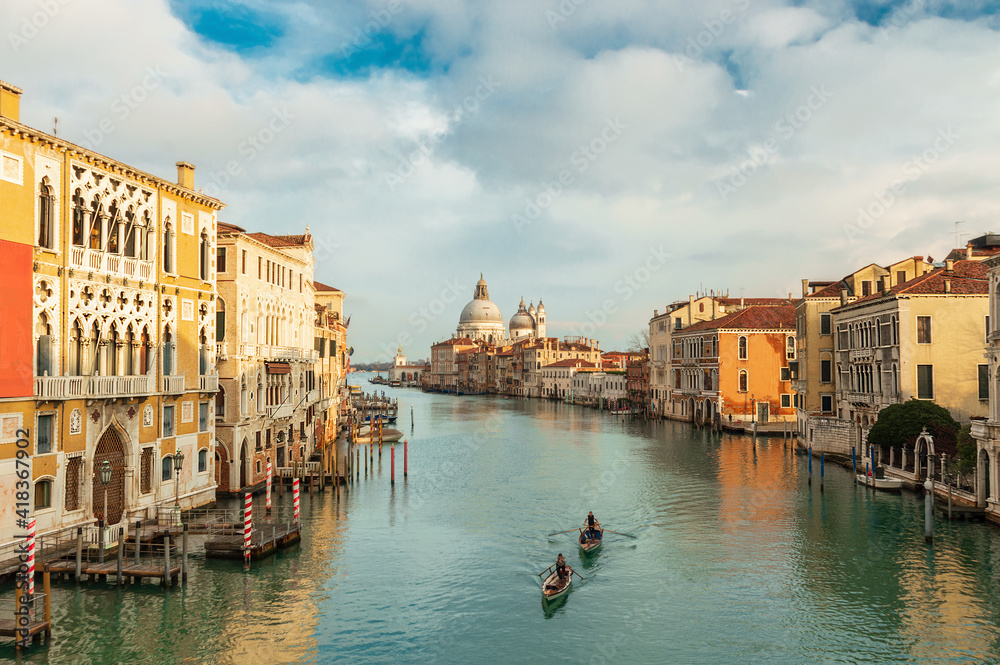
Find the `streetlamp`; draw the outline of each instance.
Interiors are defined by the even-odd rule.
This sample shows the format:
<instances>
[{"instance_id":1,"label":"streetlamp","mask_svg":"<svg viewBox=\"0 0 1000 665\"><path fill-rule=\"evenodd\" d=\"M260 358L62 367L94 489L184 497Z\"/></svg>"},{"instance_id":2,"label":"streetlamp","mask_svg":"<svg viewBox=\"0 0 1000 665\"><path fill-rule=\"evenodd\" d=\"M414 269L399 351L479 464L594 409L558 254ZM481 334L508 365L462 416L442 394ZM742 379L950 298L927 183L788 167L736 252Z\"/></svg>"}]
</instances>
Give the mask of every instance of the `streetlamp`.
<instances>
[{"instance_id":1,"label":"streetlamp","mask_svg":"<svg viewBox=\"0 0 1000 665\"><path fill-rule=\"evenodd\" d=\"M179 478L184 459L184 454L178 450L173 456L175 476L175 508L179 508Z\"/></svg>"},{"instance_id":2,"label":"streetlamp","mask_svg":"<svg viewBox=\"0 0 1000 665\"><path fill-rule=\"evenodd\" d=\"M107 503L108 487L111 481L113 469L109 461L106 459L101 462L99 469L99 480L104 489L104 503L101 518L99 521L99 536L100 540L99 551L100 562L103 563L104 557L105 528L107 524Z\"/></svg>"}]
</instances>

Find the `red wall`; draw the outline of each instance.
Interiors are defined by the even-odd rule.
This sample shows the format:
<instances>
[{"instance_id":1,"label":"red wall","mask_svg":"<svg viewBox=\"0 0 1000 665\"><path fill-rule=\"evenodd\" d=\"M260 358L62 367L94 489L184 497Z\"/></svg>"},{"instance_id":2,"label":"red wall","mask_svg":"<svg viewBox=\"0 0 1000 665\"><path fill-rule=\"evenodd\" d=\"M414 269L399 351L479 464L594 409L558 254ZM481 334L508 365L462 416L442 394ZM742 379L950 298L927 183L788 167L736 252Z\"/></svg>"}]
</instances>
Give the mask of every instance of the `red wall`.
<instances>
[{"instance_id":1,"label":"red wall","mask_svg":"<svg viewBox=\"0 0 1000 665\"><path fill-rule=\"evenodd\" d=\"M28 245L0 240L0 398L17 397L31 397L33 393L32 303L33 248Z\"/></svg>"}]
</instances>

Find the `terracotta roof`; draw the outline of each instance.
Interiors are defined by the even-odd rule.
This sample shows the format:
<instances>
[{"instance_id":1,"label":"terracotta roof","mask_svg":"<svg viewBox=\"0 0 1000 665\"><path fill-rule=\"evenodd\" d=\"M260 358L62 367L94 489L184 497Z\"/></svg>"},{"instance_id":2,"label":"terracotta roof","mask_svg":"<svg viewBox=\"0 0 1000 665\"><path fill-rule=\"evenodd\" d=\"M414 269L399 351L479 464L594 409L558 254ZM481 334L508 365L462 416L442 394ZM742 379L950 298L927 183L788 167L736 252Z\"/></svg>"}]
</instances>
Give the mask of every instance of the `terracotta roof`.
<instances>
[{"instance_id":1,"label":"terracotta roof","mask_svg":"<svg viewBox=\"0 0 1000 665\"><path fill-rule=\"evenodd\" d=\"M245 229L236 225L225 222L219 221L218 224L218 233L245 233Z\"/></svg>"},{"instance_id":2,"label":"terracotta roof","mask_svg":"<svg viewBox=\"0 0 1000 665\"><path fill-rule=\"evenodd\" d=\"M246 234L249 237L275 248L285 247L302 246L311 238L308 234L300 235L272 235L261 232L255 232Z\"/></svg>"},{"instance_id":3,"label":"terracotta roof","mask_svg":"<svg viewBox=\"0 0 1000 665\"><path fill-rule=\"evenodd\" d=\"M460 345L476 345L470 338L452 338L438 343L433 345L433 347L447 346Z\"/></svg>"},{"instance_id":4,"label":"terracotta roof","mask_svg":"<svg viewBox=\"0 0 1000 665\"><path fill-rule=\"evenodd\" d=\"M579 368L597 368L597 365L588 361L580 359L565 359L543 366L543 369L548 368L576 367Z\"/></svg>"},{"instance_id":5,"label":"terracotta roof","mask_svg":"<svg viewBox=\"0 0 1000 665\"><path fill-rule=\"evenodd\" d=\"M724 329L795 329L795 308L785 300L780 301L786 304L780 305L754 305L739 311L714 320L698 322L675 333L684 334L705 330Z\"/></svg>"},{"instance_id":6,"label":"terracotta roof","mask_svg":"<svg viewBox=\"0 0 1000 665\"><path fill-rule=\"evenodd\" d=\"M724 305L740 305L742 299L744 305L748 306L757 305L778 305L790 302L785 298L743 298L717 297L716 301Z\"/></svg>"},{"instance_id":7,"label":"terracotta roof","mask_svg":"<svg viewBox=\"0 0 1000 665\"><path fill-rule=\"evenodd\" d=\"M316 291L331 292L338 292L342 293L341 290L334 287L329 286L320 282L313 280L314 287Z\"/></svg>"},{"instance_id":8,"label":"terracotta roof","mask_svg":"<svg viewBox=\"0 0 1000 665\"><path fill-rule=\"evenodd\" d=\"M902 295L928 295L949 293L960 295L988 295L989 291L988 266L976 260L954 261L952 272L942 267L935 269L911 280L893 287L884 293L877 293L855 300L850 306L868 302L889 296ZM946 291L945 282L950 280L950 291Z\"/></svg>"},{"instance_id":9,"label":"terracotta roof","mask_svg":"<svg viewBox=\"0 0 1000 665\"><path fill-rule=\"evenodd\" d=\"M841 280L831 283L827 286L804 297L807 298L839 298L842 289L849 288L844 280Z\"/></svg>"}]
</instances>

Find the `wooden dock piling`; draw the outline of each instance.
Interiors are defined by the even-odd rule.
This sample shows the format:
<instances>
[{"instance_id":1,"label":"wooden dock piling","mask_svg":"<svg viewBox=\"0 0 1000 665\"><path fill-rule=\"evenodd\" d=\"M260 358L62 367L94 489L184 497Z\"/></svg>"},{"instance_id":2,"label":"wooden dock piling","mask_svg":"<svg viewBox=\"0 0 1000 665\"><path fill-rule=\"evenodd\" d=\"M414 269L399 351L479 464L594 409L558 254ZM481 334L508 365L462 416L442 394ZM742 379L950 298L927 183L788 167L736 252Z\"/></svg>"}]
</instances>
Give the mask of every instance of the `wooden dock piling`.
<instances>
[{"instance_id":1,"label":"wooden dock piling","mask_svg":"<svg viewBox=\"0 0 1000 665\"><path fill-rule=\"evenodd\" d=\"M188 547L189 525L190 524L186 523L183 525L182 540L182 559L181 578L181 582L184 583L187 581L188 573Z\"/></svg>"},{"instance_id":2,"label":"wooden dock piling","mask_svg":"<svg viewBox=\"0 0 1000 665\"><path fill-rule=\"evenodd\" d=\"M395 456L395 445L394 442L391 446L391 484L394 485L395 473L395 462L394 464Z\"/></svg>"},{"instance_id":3,"label":"wooden dock piling","mask_svg":"<svg viewBox=\"0 0 1000 665\"><path fill-rule=\"evenodd\" d=\"M116 562L116 586L123 586L123 566L125 543L125 537L123 528L119 528L119 535Z\"/></svg>"},{"instance_id":4,"label":"wooden dock piling","mask_svg":"<svg viewBox=\"0 0 1000 665\"><path fill-rule=\"evenodd\" d=\"M170 546L170 537L169 532L164 534L163 542L164 544L164 573L163 584L166 588L171 586Z\"/></svg>"},{"instance_id":5,"label":"wooden dock piling","mask_svg":"<svg viewBox=\"0 0 1000 665\"><path fill-rule=\"evenodd\" d=\"M75 575L75 579L78 583L81 579L82 560L83 540L83 531L82 527L77 527L77 543L76 556Z\"/></svg>"}]
</instances>

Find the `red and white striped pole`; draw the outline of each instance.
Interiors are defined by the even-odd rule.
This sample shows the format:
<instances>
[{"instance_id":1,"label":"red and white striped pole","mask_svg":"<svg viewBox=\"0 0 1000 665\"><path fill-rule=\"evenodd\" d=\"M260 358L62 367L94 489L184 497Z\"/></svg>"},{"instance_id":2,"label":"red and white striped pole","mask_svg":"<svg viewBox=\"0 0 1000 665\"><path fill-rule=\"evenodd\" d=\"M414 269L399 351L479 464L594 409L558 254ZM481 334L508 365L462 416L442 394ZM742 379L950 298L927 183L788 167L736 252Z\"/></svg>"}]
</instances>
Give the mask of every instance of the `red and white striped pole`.
<instances>
[{"instance_id":1,"label":"red and white striped pole","mask_svg":"<svg viewBox=\"0 0 1000 665\"><path fill-rule=\"evenodd\" d=\"M271 462L267 462L266 471L266 513L270 515L271 509L272 478L272 466Z\"/></svg>"},{"instance_id":2,"label":"red and white striped pole","mask_svg":"<svg viewBox=\"0 0 1000 665\"><path fill-rule=\"evenodd\" d=\"M27 552L27 585L29 598L34 596L35 572L35 555L36 521L33 517L28 523L26 540Z\"/></svg>"},{"instance_id":3,"label":"red and white striped pole","mask_svg":"<svg viewBox=\"0 0 1000 665\"><path fill-rule=\"evenodd\" d=\"M252 497L251 493L245 493L244 508L244 558L249 563L251 552L252 515Z\"/></svg>"},{"instance_id":4,"label":"red and white striped pole","mask_svg":"<svg viewBox=\"0 0 1000 665\"><path fill-rule=\"evenodd\" d=\"M293 507L294 521L298 527L300 523L300 514L299 491L299 479L295 478L293 481Z\"/></svg>"}]
</instances>

